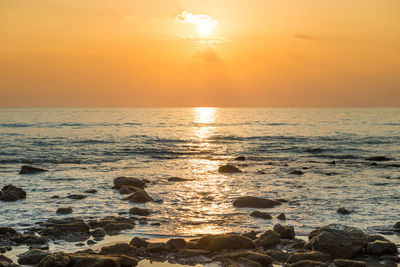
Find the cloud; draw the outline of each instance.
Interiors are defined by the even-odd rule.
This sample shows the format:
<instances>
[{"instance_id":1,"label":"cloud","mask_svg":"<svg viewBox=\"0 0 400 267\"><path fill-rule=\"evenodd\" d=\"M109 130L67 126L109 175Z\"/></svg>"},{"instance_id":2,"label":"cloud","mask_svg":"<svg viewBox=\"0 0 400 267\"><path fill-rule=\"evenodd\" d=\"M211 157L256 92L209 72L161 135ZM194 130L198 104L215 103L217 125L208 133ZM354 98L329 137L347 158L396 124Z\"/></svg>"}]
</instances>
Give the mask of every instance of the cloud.
<instances>
[{"instance_id":1,"label":"cloud","mask_svg":"<svg viewBox=\"0 0 400 267\"><path fill-rule=\"evenodd\" d=\"M294 37L296 38L308 40L315 40L320 39L316 37L311 35L305 34L295 34Z\"/></svg>"},{"instance_id":2,"label":"cloud","mask_svg":"<svg viewBox=\"0 0 400 267\"><path fill-rule=\"evenodd\" d=\"M202 44L203 45L214 46L219 44L223 44L231 42L232 41L224 37L211 37L205 38L207 37L191 36L186 36L182 35L184 36L175 36L171 38L169 38L169 40L184 41Z\"/></svg>"},{"instance_id":3,"label":"cloud","mask_svg":"<svg viewBox=\"0 0 400 267\"><path fill-rule=\"evenodd\" d=\"M218 21L206 15L202 14L193 14L185 10L183 11L175 17L175 21L179 23L183 23L199 25L205 25L214 26L218 24Z\"/></svg>"}]
</instances>

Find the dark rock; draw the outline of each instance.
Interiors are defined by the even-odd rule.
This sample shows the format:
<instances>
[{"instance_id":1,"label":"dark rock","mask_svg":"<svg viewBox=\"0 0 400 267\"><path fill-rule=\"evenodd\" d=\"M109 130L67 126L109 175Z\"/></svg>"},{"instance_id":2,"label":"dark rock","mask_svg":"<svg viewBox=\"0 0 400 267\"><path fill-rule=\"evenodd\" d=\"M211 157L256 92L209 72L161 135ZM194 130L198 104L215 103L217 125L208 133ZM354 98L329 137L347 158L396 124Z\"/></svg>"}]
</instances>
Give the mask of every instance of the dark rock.
<instances>
[{"instance_id":1,"label":"dark rock","mask_svg":"<svg viewBox=\"0 0 400 267\"><path fill-rule=\"evenodd\" d=\"M69 214L73 212L73 211L71 207L67 207L69 208L58 208L56 212L58 214Z\"/></svg>"},{"instance_id":2,"label":"dark rock","mask_svg":"<svg viewBox=\"0 0 400 267\"><path fill-rule=\"evenodd\" d=\"M217 255L217 256L212 259L215 260L224 262L226 259L230 259L234 261L237 261L238 259L245 258L251 261L256 262L260 265L258 266L268 267L272 265L273 260L271 256L259 252L247 251L239 251L241 252L237 252L226 254ZM248 265L243 265L246 266Z\"/></svg>"},{"instance_id":3,"label":"dark rock","mask_svg":"<svg viewBox=\"0 0 400 267\"><path fill-rule=\"evenodd\" d=\"M154 222L149 225L155 226L159 226L162 225L158 222Z\"/></svg>"},{"instance_id":4,"label":"dark rock","mask_svg":"<svg viewBox=\"0 0 400 267\"><path fill-rule=\"evenodd\" d=\"M66 254L62 252L57 252L59 253L50 254L43 258L37 266L38 267L66 267L69 263L70 259L69 258Z\"/></svg>"},{"instance_id":5,"label":"dark rock","mask_svg":"<svg viewBox=\"0 0 400 267\"><path fill-rule=\"evenodd\" d=\"M288 265L286 266L288 267L329 267L329 264L323 262L308 260L303 260L305 261L301 261Z\"/></svg>"},{"instance_id":6,"label":"dark rock","mask_svg":"<svg viewBox=\"0 0 400 267\"><path fill-rule=\"evenodd\" d=\"M91 235L94 237L104 237L106 234L105 230L102 228L97 228L95 229L91 232Z\"/></svg>"},{"instance_id":7,"label":"dark rock","mask_svg":"<svg viewBox=\"0 0 400 267\"><path fill-rule=\"evenodd\" d=\"M295 235L294 227L290 226L283 226L279 224L276 224L273 229L273 231L279 234L281 238L286 239L292 239L296 236Z\"/></svg>"},{"instance_id":8,"label":"dark rock","mask_svg":"<svg viewBox=\"0 0 400 267\"><path fill-rule=\"evenodd\" d=\"M131 201L129 202L140 203L145 203L151 201L153 201L153 198L148 195L146 191L142 190L138 190L128 197L124 199L127 200Z\"/></svg>"},{"instance_id":9,"label":"dark rock","mask_svg":"<svg viewBox=\"0 0 400 267\"><path fill-rule=\"evenodd\" d=\"M235 160L240 161L244 161L247 159L243 156L239 156L235 158Z\"/></svg>"},{"instance_id":10,"label":"dark rock","mask_svg":"<svg viewBox=\"0 0 400 267\"><path fill-rule=\"evenodd\" d=\"M0 227L0 235L8 235L8 236L12 235L16 235L18 232L14 229L10 227Z\"/></svg>"},{"instance_id":11,"label":"dark rock","mask_svg":"<svg viewBox=\"0 0 400 267\"><path fill-rule=\"evenodd\" d=\"M130 244L138 248L146 248L148 246L149 242L147 242L147 241L143 239L138 237L134 237L130 242Z\"/></svg>"},{"instance_id":12,"label":"dark rock","mask_svg":"<svg viewBox=\"0 0 400 267\"><path fill-rule=\"evenodd\" d=\"M255 211L253 211L250 215L250 216L258 218L267 219L272 219L272 216L269 214L265 212Z\"/></svg>"},{"instance_id":13,"label":"dark rock","mask_svg":"<svg viewBox=\"0 0 400 267\"><path fill-rule=\"evenodd\" d=\"M206 250L196 249L182 249L178 251L177 256L180 257L194 257L204 255L210 254L210 251Z\"/></svg>"},{"instance_id":14,"label":"dark rock","mask_svg":"<svg viewBox=\"0 0 400 267\"><path fill-rule=\"evenodd\" d=\"M338 214L347 215L352 213L353 212L343 207L342 207L338 209L337 212Z\"/></svg>"},{"instance_id":15,"label":"dark rock","mask_svg":"<svg viewBox=\"0 0 400 267\"><path fill-rule=\"evenodd\" d=\"M335 266L340 267L365 267L367 266L365 262L361 261L357 261L345 259L335 259L333 262Z\"/></svg>"},{"instance_id":16,"label":"dark rock","mask_svg":"<svg viewBox=\"0 0 400 267\"><path fill-rule=\"evenodd\" d=\"M120 232L118 231L132 229L134 228L134 224L121 222L115 222L113 223L107 224L104 228L104 230L107 232L105 233L112 235L117 234Z\"/></svg>"},{"instance_id":17,"label":"dark rock","mask_svg":"<svg viewBox=\"0 0 400 267\"><path fill-rule=\"evenodd\" d=\"M317 251L314 251L310 252L298 252L291 255L289 257L287 260L287 263L295 263L300 261L309 260L323 262L331 262L332 260L331 256L328 254L321 252Z\"/></svg>"},{"instance_id":18,"label":"dark rock","mask_svg":"<svg viewBox=\"0 0 400 267\"><path fill-rule=\"evenodd\" d=\"M133 257L137 256L139 253L138 248L128 243L116 243L109 246L106 246L101 248L100 254L105 255L125 255Z\"/></svg>"},{"instance_id":19,"label":"dark rock","mask_svg":"<svg viewBox=\"0 0 400 267\"><path fill-rule=\"evenodd\" d=\"M99 255L85 254L76 253L72 254L67 255L69 256L70 262L67 266L78 267L119 267L120 263L118 261L119 258L110 256Z\"/></svg>"},{"instance_id":20,"label":"dark rock","mask_svg":"<svg viewBox=\"0 0 400 267\"><path fill-rule=\"evenodd\" d=\"M48 171L47 170L31 166L23 165L25 166L22 166L20 171L19 174L32 174L42 172Z\"/></svg>"},{"instance_id":21,"label":"dark rock","mask_svg":"<svg viewBox=\"0 0 400 267\"><path fill-rule=\"evenodd\" d=\"M60 197L61 196L55 195L50 198L52 199L59 199Z\"/></svg>"},{"instance_id":22,"label":"dark rock","mask_svg":"<svg viewBox=\"0 0 400 267\"><path fill-rule=\"evenodd\" d=\"M12 263L13 261L7 257L3 255L0 255L0 263L3 262L8 263Z\"/></svg>"},{"instance_id":23,"label":"dark rock","mask_svg":"<svg viewBox=\"0 0 400 267\"><path fill-rule=\"evenodd\" d=\"M88 240L87 243L87 245L93 245L97 244L97 242L93 240Z\"/></svg>"},{"instance_id":24,"label":"dark rock","mask_svg":"<svg viewBox=\"0 0 400 267\"><path fill-rule=\"evenodd\" d=\"M281 238L279 234L274 231L270 230L268 230L257 239L254 241L257 246L261 246L267 248L275 247L280 242Z\"/></svg>"},{"instance_id":25,"label":"dark rock","mask_svg":"<svg viewBox=\"0 0 400 267\"><path fill-rule=\"evenodd\" d=\"M149 243L146 248L146 252L147 251L151 253L158 253L167 252L171 251L171 246L168 244L161 242L157 243Z\"/></svg>"},{"instance_id":26,"label":"dark rock","mask_svg":"<svg viewBox=\"0 0 400 267\"><path fill-rule=\"evenodd\" d=\"M241 173L242 171L236 167L232 165L223 165L219 167L218 172L221 173Z\"/></svg>"},{"instance_id":27,"label":"dark rock","mask_svg":"<svg viewBox=\"0 0 400 267\"><path fill-rule=\"evenodd\" d=\"M98 191L95 189L92 189L84 191L84 193L93 194L97 193Z\"/></svg>"},{"instance_id":28,"label":"dark rock","mask_svg":"<svg viewBox=\"0 0 400 267\"><path fill-rule=\"evenodd\" d=\"M171 250L176 251L183 249L186 247L186 241L184 239L180 238L174 238L169 240L168 239L167 243L171 248Z\"/></svg>"},{"instance_id":29,"label":"dark rock","mask_svg":"<svg viewBox=\"0 0 400 267\"><path fill-rule=\"evenodd\" d=\"M294 170L296 171L292 171L288 174L297 175L303 175L304 173L303 172L299 170Z\"/></svg>"},{"instance_id":30,"label":"dark rock","mask_svg":"<svg viewBox=\"0 0 400 267\"><path fill-rule=\"evenodd\" d=\"M34 265L38 264L41 260L49 254L48 252L38 249L33 249L23 254L18 258L18 262L19 264L30 265Z\"/></svg>"},{"instance_id":31,"label":"dark rock","mask_svg":"<svg viewBox=\"0 0 400 267\"><path fill-rule=\"evenodd\" d=\"M254 242L250 239L246 237L238 235L230 234L223 234L221 235L211 235L205 236L199 239L197 244L198 248L207 250L212 251L220 251L224 249L251 249L255 248Z\"/></svg>"},{"instance_id":32,"label":"dark rock","mask_svg":"<svg viewBox=\"0 0 400 267\"><path fill-rule=\"evenodd\" d=\"M281 263L286 262L289 256L288 253L283 251L279 249L269 249L271 250L266 250L264 253L268 255L273 258L274 261L281 262Z\"/></svg>"},{"instance_id":33,"label":"dark rock","mask_svg":"<svg viewBox=\"0 0 400 267\"><path fill-rule=\"evenodd\" d=\"M26 192L21 188L19 188L13 185L6 185L8 186L4 186L0 192L0 200L10 202L15 201L26 198Z\"/></svg>"},{"instance_id":34,"label":"dark rock","mask_svg":"<svg viewBox=\"0 0 400 267\"><path fill-rule=\"evenodd\" d=\"M67 197L67 198L72 199L79 200L87 198L87 196L85 195L77 194L73 194L68 196Z\"/></svg>"},{"instance_id":35,"label":"dark rock","mask_svg":"<svg viewBox=\"0 0 400 267\"><path fill-rule=\"evenodd\" d=\"M335 224L330 225L319 228L310 241L310 245L313 250L321 251L330 254L334 258L342 258L346 259L351 258L355 256L360 253L362 248L366 246L367 240L365 234L360 230L356 228Z\"/></svg>"},{"instance_id":36,"label":"dark rock","mask_svg":"<svg viewBox=\"0 0 400 267\"><path fill-rule=\"evenodd\" d=\"M397 229L400 229L400 222L399 222L395 223L396 224L392 227L394 228Z\"/></svg>"},{"instance_id":37,"label":"dark rock","mask_svg":"<svg viewBox=\"0 0 400 267\"><path fill-rule=\"evenodd\" d=\"M150 211L147 209L143 209L135 207L129 210L129 214L143 216L148 216L150 215Z\"/></svg>"},{"instance_id":38,"label":"dark rock","mask_svg":"<svg viewBox=\"0 0 400 267\"><path fill-rule=\"evenodd\" d=\"M375 156L373 157L369 157L365 159L368 161L388 161L392 160L392 159L385 156Z\"/></svg>"},{"instance_id":39,"label":"dark rock","mask_svg":"<svg viewBox=\"0 0 400 267\"><path fill-rule=\"evenodd\" d=\"M252 240L255 240L257 237L257 231L256 233L253 229L252 231L248 232L242 235L249 238Z\"/></svg>"},{"instance_id":40,"label":"dark rock","mask_svg":"<svg viewBox=\"0 0 400 267\"><path fill-rule=\"evenodd\" d=\"M141 188L133 186L125 185L124 185L120 187L119 192L121 194L131 194L139 190L143 190Z\"/></svg>"},{"instance_id":41,"label":"dark rock","mask_svg":"<svg viewBox=\"0 0 400 267\"><path fill-rule=\"evenodd\" d=\"M54 227L64 232L82 232L89 233L89 226L82 220L78 220L73 222L67 223L54 224Z\"/></svg>"},{"instance_id":42,"label":"dark rock","mask_svg":"<svg viewBox=\"0 0 400 267\"><path fill-rule=\"evenodd\" d=\"M281 202L277 200L266 199L257 197L248 196L244 196L236 199L233 203L234 206L240 208L244 207L257 208L272 208L278 205L281 205Z\"/></svg>"},{"instance_id":43,"label":"dark rock","mask_svg":"<svg viewBox=\"0 0 400 267\"><path fill-rule=\"evenodd\" d=\"M366 248L366 253L370 255L378 256L387 255L396 255L398 254L398 250L396 244L390 242L377 240L377 241L372 242L368 242Z\"/></svg>"},{"instance_id":44,"label":"dark rock","mask_svg":"<svg viewBox=\"0 0 400 267\"><path fill-rule=\"evenodd\" d=\"M169 180L167 181L172 182L178 182L191 181L190 179L186 179L178 177L171 177L167 179Z\"/></svg>"},{"instance_id":45,"label":"dark rock","mask_svg":"<svg viewBox=\"0 0 400 267\"><path fill-rule=\"evenodd\" d=\"M380 235L367 235L367 242L371 242L378 241L378 240L383 241L390 242L389 240L384 237Z\"/></svg>"},{"instance_id":46,"label":"dark rock","mask_svg":"<svg viewBox=\"0 0 400 267\"><path fill-rule=\"evenodd\" d=\"M146 184L145 182L136 178L128 177L116 177L118 178L114 179L114 188L118 189L123 186L125 185L128 186L132 186L137 187L142 189L145 188Z\"/></svg>"},{"instance_id":47,"label":"dark rock","mask_svg":"<svg viewBox=\"0 0 400 267\"><path fill-rule=\"evenodd\" d=\"M278 215L277 218L277 219L282 220L286 220L286 215L283 213L282 213Z\"/></svg>"},{"instance_id":48,"label":"dark rock","mask_svg":"<svg viewBox=\"0 0 400 267\"><path fill-rule=\"evenodd\" d=\"M298 250L303 250L305 246L306 242L303 240L297 240L293 242L288 244L284 247L287 251L287 249Z\"/></svg>"}]
</instances>

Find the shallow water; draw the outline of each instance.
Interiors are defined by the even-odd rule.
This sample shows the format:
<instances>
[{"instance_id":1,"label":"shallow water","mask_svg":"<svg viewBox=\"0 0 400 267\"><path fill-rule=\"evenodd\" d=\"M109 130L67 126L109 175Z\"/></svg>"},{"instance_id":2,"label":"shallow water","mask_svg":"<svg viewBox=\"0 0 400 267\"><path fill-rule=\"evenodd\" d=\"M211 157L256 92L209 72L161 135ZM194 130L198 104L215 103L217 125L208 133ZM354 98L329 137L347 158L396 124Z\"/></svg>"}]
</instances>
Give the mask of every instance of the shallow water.
<instances>
[{"instance_id":1,"label":"shallow water","mask_svg":"<svg viewBox=\"0 0 400 267\"><path fill-rule=\"evenodd\" d=\"M236 209L231 203L237 196L250 195L271 198L285 198L290 202L266 211L275 217L282 212L287 213L287 224L294 225L298 234L305 235L314 227L332 223L340 223L361 228L369 232L376 232L399 221L400 161L400 109L240 109L185 108L181 109L0 109L0 186L10 183L26 189L28 199L12 203L0 203L0 224L23 230L35 222L54 217L57 208L70 206L75 210L71 216L94 217L99 218L128 211L132 206L144 206L154 211L149 222L160 222L162 226L140 225L125 234L154 238L175 236L190 237L207 233L263 231L277 223L277 219L265 221L248 216L252 209ZM129 176L149 179L155 183L146 189L154 198L164 200L163 204L149 203L145 205L136 205L121 200L122 196L112 189L113 179L118 176ZM33 175L17 175L22 164L33 164L50 171ZM218 174L218 166L231 162L242 170L241 174ZM80 193L93 188L99 191L83 200L72 200L65 198L70 193ZM379 162L374 166L366 159L373 156L391 157L390 161ZM335 212L341 206L355 211L350 215L339 215ZM166 181L172 175L192 180L176 183ZM293 170L301 170L305 173L300 176L289 174ZM235 156L246 156L246 161L235 161ZM389 238L399 244L400 238L394 235ZM54 195L59 195L61 199L50 199Z\"/></svg>"}]
</instances>

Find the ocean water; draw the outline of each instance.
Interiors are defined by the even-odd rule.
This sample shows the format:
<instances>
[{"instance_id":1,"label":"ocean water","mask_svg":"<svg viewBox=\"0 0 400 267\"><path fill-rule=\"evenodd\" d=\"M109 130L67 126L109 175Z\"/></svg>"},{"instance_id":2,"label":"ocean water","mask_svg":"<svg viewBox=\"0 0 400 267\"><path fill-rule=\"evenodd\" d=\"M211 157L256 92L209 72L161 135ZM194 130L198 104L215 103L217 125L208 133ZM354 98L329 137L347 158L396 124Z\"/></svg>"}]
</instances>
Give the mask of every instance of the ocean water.
<instances>
[{"instance_id":1,"label":"ocean water","mask_svg":"<svg viewBox=\"0 0 400 267\"><path fill-rule=\"evenodd\" d=\"M340 223L361 228L370 233L381 232L400 220L400 109L257 109L235 108L93 109L0 109L0 186L11 184L24 188L27 193L27 200L10 203L0 202L0 225L14 227L22 231L36 222L59 216L54 212L60 207L73 207L73 217L100 218L125 212L135 206L153 210L147 225L140 225L123 235L156 238L175 236L189 237L212 233L264 231L279 221L275 217L283 211L289 219L283 223L295 226L297 235L306 235L316 227L331 223ZM146 190L155 199L162 199L163 203L134 204L121 200L124 196L112 189L113 179L119 176L145 178L153 182ZM253 209L239 209L232 206L233 199L244 195L287 199L288 203L266 210L275 218L271 220L256 219L248 216ZM18 175L19 167L26 164L42 167L50 171L33 175ZM227 163L235 165L244 172L237 174L220 174L217 170L219 166ZM72 200L64 197L73 193L82 193L88 189L95 189L99 192L81 200ZM335 212L340 206L355 211L349 215L340 215ZM178 183L166 181L171 175L192 180ZM373 163L368 157L385 156L392 160ZM302 170L304 175L289 174L294 170ZM246 157L246 161L235 161L237 155ZM389 238L399 244L399 236L394 235ZM151 225L152 222L160 222L160 226ZM50 199L57 194L61 199Z\"/></svg>"}]
</instances>

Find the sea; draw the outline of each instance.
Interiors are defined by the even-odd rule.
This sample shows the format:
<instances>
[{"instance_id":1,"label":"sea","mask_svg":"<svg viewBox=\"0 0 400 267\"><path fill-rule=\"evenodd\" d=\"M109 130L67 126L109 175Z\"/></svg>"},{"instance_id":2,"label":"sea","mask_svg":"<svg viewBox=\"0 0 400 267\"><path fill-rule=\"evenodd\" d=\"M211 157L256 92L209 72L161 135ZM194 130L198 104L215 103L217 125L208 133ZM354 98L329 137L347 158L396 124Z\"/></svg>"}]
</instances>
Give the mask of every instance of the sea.
<instances>
[{"instance_id":1,"label":"sea","mask_svg":"<svg viewBox=\"0 0 400 267\"><path fill-rule=\"evenodd\" d=\"M296 235L305 237L314 228L333 223L338 223L359 228L368 233L384 233L395 243L400 244L400 236L389 230L400 218L400 109L359 108L305 108L299 109L281 108L201 108L0 108L0 187L11 184L21 187L27 192L27 199L14 202L0 202L0 226L10 226L22 231L50 218L81 217L85 219L109 216L121 216L134 206L152 210L147 224L137 224L135 229L121 233L126 239L135 236L148 238L195 237L207 234L227 233L264 232L277 223L295 226ZM133 204L122 199L126 196L112 189L114 179L120 175L152 181L145 190L155 199L162 199L162 203ZM255 219L249 215L255 209L234 207L232 203L238 196L254 196L273 199L286 199L287 203L264 211L273 216L272 220ZM23 164L47 169L47 172L29 175L17 174ZM226 164L236 165L243 173L223 174L218 172L218 167ZM77 200L66 198L69 194L81 194L90 189L97 189L97 194L87 194L87 199ZM73 213L69 215L56 215L58 207L73 207ZM168 182L169 177L179 177L189 180L181 182ZM352 211L347 215L338 214L337 210L342 207ZM288 220L282 222L275 217L284 212ZM64 243L59 246L73 248L74 244ZM303 175L295 175L292 171L301 171ZM239 162L236 157L245 157Z\"/></svg>"}]
</instances>

